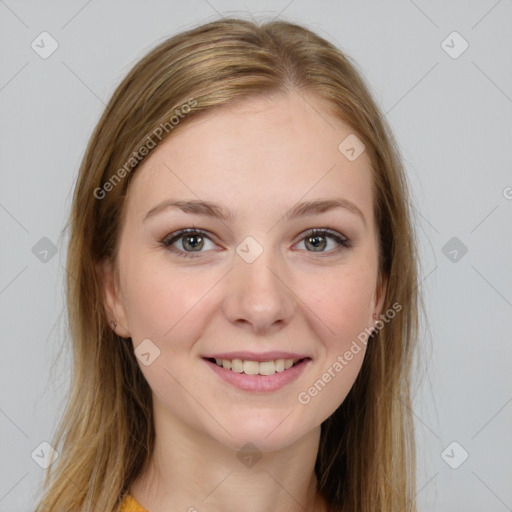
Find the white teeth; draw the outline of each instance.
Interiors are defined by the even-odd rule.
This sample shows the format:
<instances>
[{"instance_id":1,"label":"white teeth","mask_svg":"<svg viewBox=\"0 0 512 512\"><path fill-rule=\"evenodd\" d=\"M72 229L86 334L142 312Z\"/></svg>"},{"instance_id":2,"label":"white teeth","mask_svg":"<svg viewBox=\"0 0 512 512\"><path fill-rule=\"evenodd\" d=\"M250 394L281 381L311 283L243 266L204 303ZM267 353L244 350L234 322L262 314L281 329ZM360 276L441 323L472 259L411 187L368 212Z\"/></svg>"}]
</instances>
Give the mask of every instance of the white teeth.
<instances>
[{"instance_id":1,"label":"white teeth","mask_svg":"<svg viewBox=\"0 0 512 512\"><path fill-rule=\"evenodd\" d=\"M216 358L215 361L217 365L225 369L240 373L244 373L248 375L263 375L265 376L272 375L277 372L282 372L292 367L300 359L280 359L260 362L256 361L236 359L232 360L220 359Z\"/></svg>"},{"instance_id":2,"label":"white teeth","mask_svg":"<svg viewBox=\"0 0 512 512\"><path fill-rule=\"evenodd\" d=\"M244 361L243 364L243 370L245 374L250 375L255 375L259 373L259 363L255 361Z\"/></svg>"},{"instance_id":3,"label":"white teeth","mask_svg":"<svg viewBox=\"0 0 512 512\"><path fill-rule=\"evenodd\" d=\"M232 362L231 368L234 372L241 373L244 371L244 367L243 362L241 359L234 359Z\"/></svg>"},{"instance_id":4,"label":"white teeth","mask_svg":"<svg viewBox=\"0 0 512 512\"><path fill-rule=\"evenodd\" d=\"M261 362L259 365L259 373L262 375L271 375L275 373L275 365L274 361L268 361L266 362Z\"/></svg>"}]
</instances>

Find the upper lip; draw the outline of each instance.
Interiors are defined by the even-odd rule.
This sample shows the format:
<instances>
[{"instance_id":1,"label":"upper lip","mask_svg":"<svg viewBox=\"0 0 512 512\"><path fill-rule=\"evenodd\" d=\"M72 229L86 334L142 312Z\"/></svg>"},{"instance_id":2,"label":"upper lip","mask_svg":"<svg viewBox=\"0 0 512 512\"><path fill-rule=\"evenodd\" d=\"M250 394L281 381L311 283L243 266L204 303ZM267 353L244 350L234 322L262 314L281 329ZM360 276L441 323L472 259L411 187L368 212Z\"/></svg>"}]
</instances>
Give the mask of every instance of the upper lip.
<instances>
[{"instance_id":1,"label":"upper lip","mask_svg":"<svg viewBox=\"0 0 512 512\"><path fill-rule=\"evenodd\" d=\"M262 353L258 353L246 351L239 351L235 352L228 352L220 353L204 356L205 359L222 359L231 360L235 359L248 360L259 362L282 359L300 359L309 358L306 355L297 353L278 351L271 351Z\"/></svg>"}]
</instances>

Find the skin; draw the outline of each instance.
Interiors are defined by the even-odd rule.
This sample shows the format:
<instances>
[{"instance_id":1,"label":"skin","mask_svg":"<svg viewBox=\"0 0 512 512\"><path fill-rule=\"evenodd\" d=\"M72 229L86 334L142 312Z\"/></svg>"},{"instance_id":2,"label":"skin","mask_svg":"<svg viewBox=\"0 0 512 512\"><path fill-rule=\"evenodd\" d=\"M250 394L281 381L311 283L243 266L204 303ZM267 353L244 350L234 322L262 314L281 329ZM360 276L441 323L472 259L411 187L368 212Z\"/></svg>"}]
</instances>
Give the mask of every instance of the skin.
<instances>
[{"instance_id":1,"label":"skin","mask_svg":"<svg viewBox=\"0 0 512 512\"><path fill-rule=\"evenodd\" d=\"M250 98L217 110L187 124L154 150L135 174L127 196L116 264L104 263L103 270L106 309L120 336L132 338L134 348L148 338L161 353L149 366L138 363L153 392L156 446L151 469L135 481L130 490L137 501L152 512L191 510L260 512L264 510L298 511L326 510L317 490L314 469L320 435L320 425L343 401L356 379L364 357L365 347L306 405L299 403L298 394L309 389L366 328L372 329L382 308L386 283L378 275L377 233L374 219L370 163L366 153L350 162L337 147L354 130L328 112L327 106L314 96L294 93L269 98ZM263 351L275 350L292 351L312 357L301 377L276 391L258 393L239 390L219 378L201 356L238 350ZM147 212L168 199L211 201L231 210L234 218L223 220L168 207L144 221ZM160 242L165 236L184 228L202 229L211 235L197 253L187 247L194 257L182 258ZM350 201L361 211L363 217L343 207L290 219L282 218L297 202L340 198ZM345 248L330 237L320 240L328 243L316 252L303 233L312 228L329 228L349 238L353 247ZM253 263L247 263L235 250L248 235L254 238L264 251ZM237 458L238 450L250 441L263 456L249 468ZM184 250L182 237L172 247Z\"/></svg>"}]
</instances>

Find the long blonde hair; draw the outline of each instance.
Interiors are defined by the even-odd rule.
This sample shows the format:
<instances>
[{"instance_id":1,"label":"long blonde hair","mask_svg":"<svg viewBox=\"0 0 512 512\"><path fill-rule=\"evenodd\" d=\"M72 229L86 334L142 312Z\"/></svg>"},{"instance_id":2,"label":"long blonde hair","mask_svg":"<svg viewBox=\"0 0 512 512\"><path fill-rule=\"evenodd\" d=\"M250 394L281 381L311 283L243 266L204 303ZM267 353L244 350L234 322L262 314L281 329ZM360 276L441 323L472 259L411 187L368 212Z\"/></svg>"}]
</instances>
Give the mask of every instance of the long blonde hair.
<instances>
[{"instance_id":1,"label":"long blonde hair","mask_svg":"<svg viewBox=\"0 0 512 512\"><path fill-rule=\"evenodd\" d=\"M350 125L364 143L372 164L375 218L380 242L380 275L388 278L383 312L399 304L402 310L370 340L360 373L346 399L322 425L320 445L315 468L319 489L333 511L384 512L415 511L415 448L411 404L411 378L418 333L417 251L407 184L396 144L384 119L353 62L334 46L302 26L282 21L259 24L237 19L223 19L186 31L168 39L139 61L117 88L91 138L81 165L73 199L67 260L67 302L74 361L70 395L53 442L61 456L47 470L43 494L35 512L115 511L134 479L148 468L154 445L151 391L137 364L130 339L119 338L112 330L105 312L98 263L110 257L115 263L124 201L132 176L144 158L142 146L158 145L197 116L243 97L298 91L311 93L327 101L333 114Z\"/></svg>"}]
</instances>

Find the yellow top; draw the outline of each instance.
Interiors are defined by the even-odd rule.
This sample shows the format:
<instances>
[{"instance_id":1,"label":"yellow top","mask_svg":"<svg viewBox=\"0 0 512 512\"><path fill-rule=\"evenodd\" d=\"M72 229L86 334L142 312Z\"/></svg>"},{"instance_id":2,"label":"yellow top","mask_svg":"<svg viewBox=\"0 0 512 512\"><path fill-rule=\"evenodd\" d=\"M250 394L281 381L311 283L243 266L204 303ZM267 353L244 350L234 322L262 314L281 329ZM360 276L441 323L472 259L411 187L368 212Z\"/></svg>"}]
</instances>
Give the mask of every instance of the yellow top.
<instances>
[{"instance_id":1,"label":"yellow top","mask_svg":"<svg viewBox=\"0 0 512 512\"><path fill-rule=\"evenodd\" d=\"M131 495L127 494L122 501L119 508L119 512L149 512L141 506Z\"/></svg>"}]
</instances>

